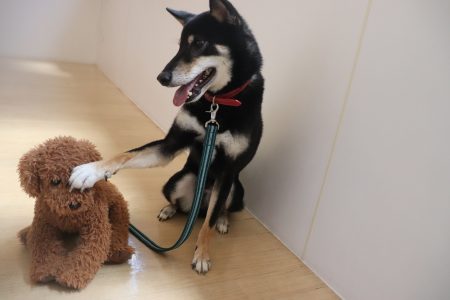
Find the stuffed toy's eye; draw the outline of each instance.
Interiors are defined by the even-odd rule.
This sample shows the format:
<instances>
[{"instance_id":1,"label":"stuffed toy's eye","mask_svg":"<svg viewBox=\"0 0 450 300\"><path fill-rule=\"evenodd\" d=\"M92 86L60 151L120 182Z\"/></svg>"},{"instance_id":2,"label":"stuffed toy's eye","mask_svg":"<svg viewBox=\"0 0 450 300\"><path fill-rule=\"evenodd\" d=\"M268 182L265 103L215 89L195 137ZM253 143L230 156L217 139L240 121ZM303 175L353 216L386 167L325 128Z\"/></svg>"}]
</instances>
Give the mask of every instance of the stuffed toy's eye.
<instances>
[{"instance_id":1,"label":"stuffed toy's eye","mask_svg":"<svg viewBox=\"0 0 450 300\"><path fill-rule=\"evenodd\" d=\"M53 179L52 178L51 183L53 186L58 186L61 182L61 180L59 179Z\"/></svg>"}]
</instances>

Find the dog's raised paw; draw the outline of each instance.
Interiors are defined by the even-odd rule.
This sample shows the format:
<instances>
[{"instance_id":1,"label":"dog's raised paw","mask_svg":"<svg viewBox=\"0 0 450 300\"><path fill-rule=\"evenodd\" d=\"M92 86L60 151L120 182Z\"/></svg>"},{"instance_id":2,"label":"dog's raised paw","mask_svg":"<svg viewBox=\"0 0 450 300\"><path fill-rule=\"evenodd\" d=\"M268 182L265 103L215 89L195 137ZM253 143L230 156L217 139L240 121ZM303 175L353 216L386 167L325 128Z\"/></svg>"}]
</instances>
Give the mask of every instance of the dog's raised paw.
<instances>
[{"instance_id":1,"label":"dog's raised paw","mask_svg":"<svg viewBox=\"0 0 450 300\"><path fill-rule=\"evenodd\" d=\"M89 188L93 187L96 182L100 180L105 178L106 171L99 166L99 162L93 162L81 165L74 168L69 179L70 191L74 189L79 189L82 191Z\"/></svg>"},{"instance_id":2,"label":"dog's raised paw","mask_svg":"<svg viewBox=\"0 0 450 300\"><path fill-rule=\"evenodd\" d=\"M161 210L158 216L158 220L162 222L167 220L171 218L176 214L177 210L177 208L173 205L170 204L161 209Z\"/></svg>"}]
</instances>

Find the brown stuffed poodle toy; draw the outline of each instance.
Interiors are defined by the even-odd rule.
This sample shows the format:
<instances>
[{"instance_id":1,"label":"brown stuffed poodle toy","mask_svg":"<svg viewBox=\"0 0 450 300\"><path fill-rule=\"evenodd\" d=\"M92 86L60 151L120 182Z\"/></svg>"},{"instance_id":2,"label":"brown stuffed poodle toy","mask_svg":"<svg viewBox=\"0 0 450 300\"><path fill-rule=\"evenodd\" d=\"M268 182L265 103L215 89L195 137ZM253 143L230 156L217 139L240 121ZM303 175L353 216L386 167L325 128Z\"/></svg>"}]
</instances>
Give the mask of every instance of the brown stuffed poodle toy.
<instances>
[{"instance_id":1,"label":"brown stuffed poodle toy","mask_svg":"<svg viewBox=\"0 0 450 300\"><path fill-rule=\"evenodd\" d=\"M33 224L19 232L19 236L22 241L31 252L31 281L36 282L42 282L55 281L62 285L70 288L79 289L85 287L104 263L123 263L131 257L133 250L128 244L128 233L129 215L126 202L120 193L112 184L105 181L97 183L92 189L81 192L77 190L69 191L68 180L73 167L81 164L101 160L100 154L90 142L69 137L58 137L47 141L31 150L21 158L18 168L21 185L30 196L36 199Z\"/></svg>"}]
</instances>

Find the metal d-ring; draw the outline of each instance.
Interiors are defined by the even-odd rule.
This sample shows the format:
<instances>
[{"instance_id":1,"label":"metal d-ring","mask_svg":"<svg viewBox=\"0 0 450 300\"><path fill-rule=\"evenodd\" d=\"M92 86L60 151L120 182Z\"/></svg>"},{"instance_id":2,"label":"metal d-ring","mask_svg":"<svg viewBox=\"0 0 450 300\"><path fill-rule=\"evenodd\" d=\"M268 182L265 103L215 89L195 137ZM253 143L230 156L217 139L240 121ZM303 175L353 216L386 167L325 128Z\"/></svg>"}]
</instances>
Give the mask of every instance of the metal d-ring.
<instances>
[{"instance_id":1,"label":"metal d-ring","mask_svg":"<svg viewBox=\"0 0 450 300\"><path fill-rule=\"evenodd\" d=\"M220 124L215 120L210 120L205 123L205 127L206 127L210 124L215 124L218 128L218 129L220 128Z\"/></svg>"}]
</instances>

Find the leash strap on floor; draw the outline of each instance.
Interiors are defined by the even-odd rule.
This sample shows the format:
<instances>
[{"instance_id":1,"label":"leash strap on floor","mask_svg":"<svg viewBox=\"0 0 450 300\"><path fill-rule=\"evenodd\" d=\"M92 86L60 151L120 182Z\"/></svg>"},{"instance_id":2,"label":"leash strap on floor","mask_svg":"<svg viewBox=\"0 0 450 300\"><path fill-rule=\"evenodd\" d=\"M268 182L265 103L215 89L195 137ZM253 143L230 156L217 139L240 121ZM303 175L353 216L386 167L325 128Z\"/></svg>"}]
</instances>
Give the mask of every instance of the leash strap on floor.
<instances>
[{"instance_id":1,"label":"leash strap on floor","mask_svg":"<svg viewBox=\"0 0 450 300\"><path fill-rule=\"evenodd\" d=\"M129 225L129 232L133 235L146 246L155 252L162 253L178 248L187 240L191 233L200 210L206 182L209 168L211 163L212 155L214 150L217 131L218 131L218 124L215 120L215 114L213 119L206 124L206 130L205 137L200 165L192 207L185 226L178 240L170 247L162 247L153 241L132 224Z\"/></svg>"}]
</instances>

